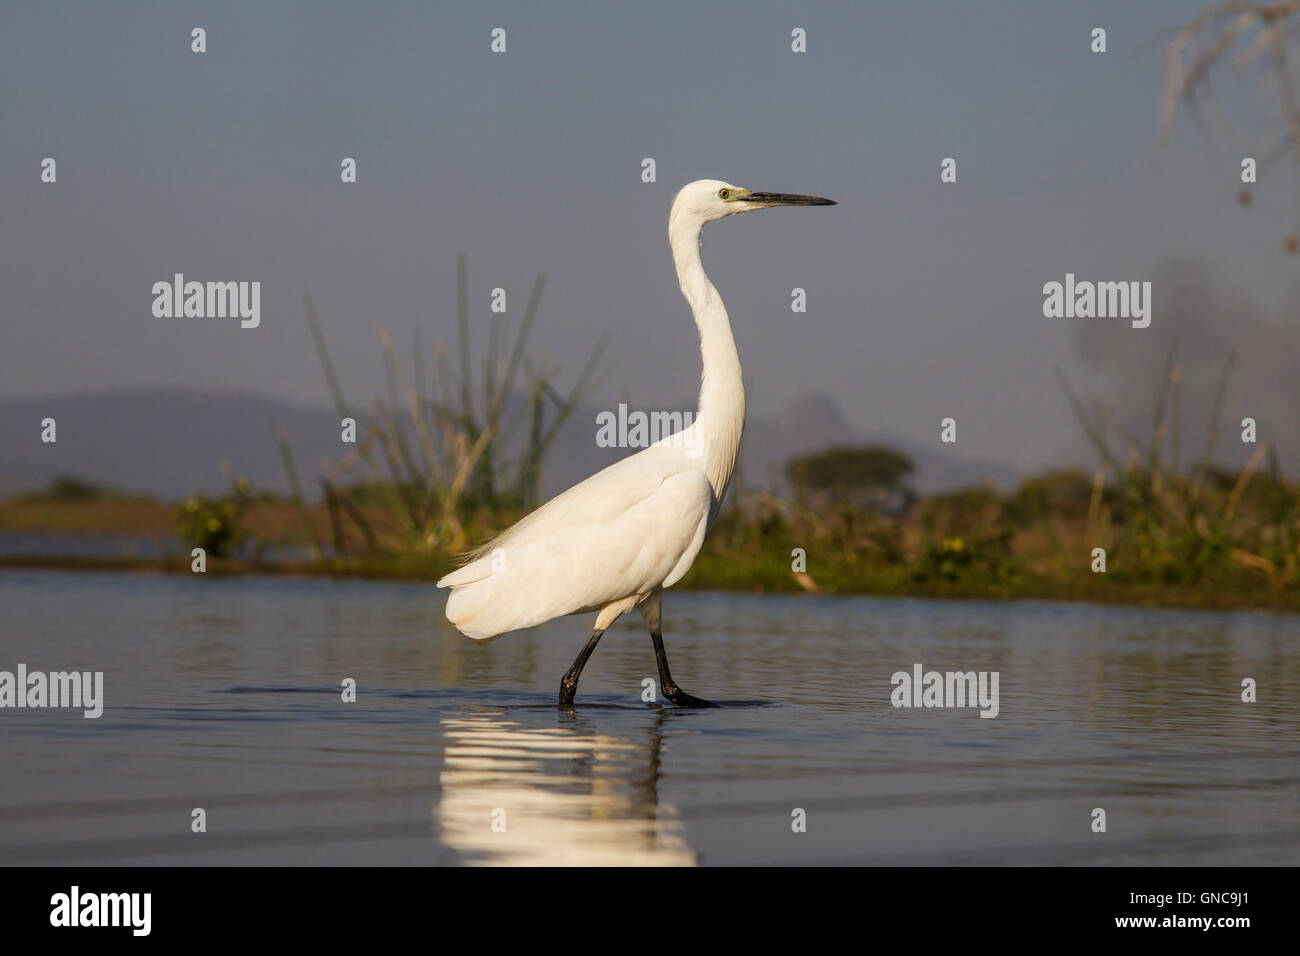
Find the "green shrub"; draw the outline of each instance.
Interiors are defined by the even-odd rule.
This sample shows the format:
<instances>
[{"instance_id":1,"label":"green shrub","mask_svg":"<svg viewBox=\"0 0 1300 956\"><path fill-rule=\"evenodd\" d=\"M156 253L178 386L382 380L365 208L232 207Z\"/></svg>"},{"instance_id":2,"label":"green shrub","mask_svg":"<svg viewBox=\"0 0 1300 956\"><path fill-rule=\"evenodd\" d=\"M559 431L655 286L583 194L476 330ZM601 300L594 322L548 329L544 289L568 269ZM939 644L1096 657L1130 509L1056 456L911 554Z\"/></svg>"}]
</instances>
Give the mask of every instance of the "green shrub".
<instances>
[{"instance_id":1,"label":"green shrub","mask_svg":"<svg viewBox=\"0 0 1300 956\"><path fill-rule=\"evenodd\" d=\"M236 481L230 494L220 499L210 499L201 493L190 498L183 504L174 507L178 537L186 546L203 548L209 557L222 557L232 555L247 537L247 531L240 524L244 512L251 499L251 486L247 479L241 478Z\"/></svg>"}]
</instances>

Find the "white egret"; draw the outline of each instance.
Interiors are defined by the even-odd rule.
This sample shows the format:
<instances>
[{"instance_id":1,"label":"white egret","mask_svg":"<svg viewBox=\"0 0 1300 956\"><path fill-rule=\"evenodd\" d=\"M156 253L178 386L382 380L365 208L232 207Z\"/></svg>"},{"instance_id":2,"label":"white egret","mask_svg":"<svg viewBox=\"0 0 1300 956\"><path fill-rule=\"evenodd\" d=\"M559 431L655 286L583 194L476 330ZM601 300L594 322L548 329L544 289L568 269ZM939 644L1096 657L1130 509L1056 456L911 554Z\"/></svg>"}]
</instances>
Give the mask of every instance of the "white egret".
<instances>
[{"instance_id":1,"label":"white egret","mask_svg":"<svg viewBox=\"0 0 1300 956\"><path fill-rule=\"evenodd\" d=\"M679 689L671 677L661 634L662 591L682 578L691 567L723 499L735 465L746 411L741 367L726 309L701 265L700 236L704 223L735 214L777 206L834 205L833 201L813 196L756 192L715 180L699 180L686 185L676 196L669 216L669 239L681 290L692 310L700 337L703 369L697 414L692 424L568 489L471 553L468 562L436 583L452 589L445 611L453 626L473 640L485 640L573 613L598 612L591 636L560 684L559 706L571 708L581 672L605 630L623 613L637 606L651 634L664 697L680 706L711 706Z\"/></svg>"}]
</instances>

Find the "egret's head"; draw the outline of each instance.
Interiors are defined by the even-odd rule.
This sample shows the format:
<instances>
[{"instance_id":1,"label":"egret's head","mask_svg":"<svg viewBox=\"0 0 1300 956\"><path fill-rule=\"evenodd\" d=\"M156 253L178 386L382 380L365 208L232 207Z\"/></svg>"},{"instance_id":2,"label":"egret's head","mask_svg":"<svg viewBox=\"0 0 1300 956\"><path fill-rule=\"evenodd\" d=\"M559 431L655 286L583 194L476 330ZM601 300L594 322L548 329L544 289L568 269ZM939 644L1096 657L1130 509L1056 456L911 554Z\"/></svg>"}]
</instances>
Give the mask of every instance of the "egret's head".
<instances>
[{"instance_id":1,"label":"egret's head","mask_svg":"<svg viewBox=\"0 0 1300 956\"><path fill-rule=\"evenodd\" d=\"M680 190L673 203L671 218L676 219L686 216L703 223L739 213L778 206L835 205L834 201L814 196L752 191L720 180L698 180L687 185Z\"/></svg>"}]
</instances>

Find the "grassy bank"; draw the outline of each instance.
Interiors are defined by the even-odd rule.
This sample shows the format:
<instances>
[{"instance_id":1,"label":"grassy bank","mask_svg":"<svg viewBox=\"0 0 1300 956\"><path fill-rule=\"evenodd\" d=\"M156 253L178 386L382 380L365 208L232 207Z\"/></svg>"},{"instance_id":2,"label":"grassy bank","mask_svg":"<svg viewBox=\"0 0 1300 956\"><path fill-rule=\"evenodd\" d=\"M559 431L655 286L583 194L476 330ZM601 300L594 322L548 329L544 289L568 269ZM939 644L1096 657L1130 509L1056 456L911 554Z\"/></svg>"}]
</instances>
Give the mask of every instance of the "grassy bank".
<instances>
[{"instance_id":1,"label":"grassy bank","mask_svg":"<svg viewBox=\"0 0 1300 956\"><path fill-rule=\"evenodd\" d=\"M1300 587L1256 558L1225 548L1213 564L1143 562L1135 549L1120 546L1116 527L1110 527L1111 563L1105 573L1092 572L1092 545L1099 534L1085 504L1093 495L1092 483L1082 474L1056 473L1030 480L1007 496L982 487L916 501L900 515L875 515L802 506L767 495L738 495L736 505L723 511L697 562L678 588L781 594L811 593L992 600L1040 599L1148 606L1227 609L1258 608L1300 612ZM239 556L209 554L206 573L217 575L291 575L433 582L455 563L450 550L399 548L399 533L380 502L360 506L360 518L389 544L368 550L360 535L345 534L342 554L330 547L332 521L327 503L308 508L288 499L262 496L248 501L239 513L239 533L246 543ZM189 543L180 539L187 504L105 494L89 498L64 498L45 493L0 501L0 531L45 535L148 537L158 540L162 556L0 555L0 567L190 574ZM514 515L478 515L471 525L484 534ZM319 556L301 546L307 537L324 543ZM301 558L268 558L281 548L294 548ZM1075 505L1083 498L1082 519Z\"/></svg>"},{"instance_id":2,"label":"grassy bank","mask_svg":"<svg viewBox=\"0 0 1300 956\"><path fill-rule=\"evenodd\" d=\"M1041 600L1135 606L1219 610L1269 610L1300 614L1300 591L1255 585L1226 590L1174 585L1155 585L1082 574L1069 579L1023 576L1007 583L970 580L920 582L900 568L840 568L816 581L818 594L965 600ZM391 555L310 560L267 561L220 559L209 562L206 573L217 576L279 576L349 578L433 583L452 563L447 559ZM705 553L675 590L711 590L761 594L807 594L810 589L784 563L756 557L741 560ZM0 555L0 569L176 574L192 574L188 557Z\"/></svg>"}]
</instances>

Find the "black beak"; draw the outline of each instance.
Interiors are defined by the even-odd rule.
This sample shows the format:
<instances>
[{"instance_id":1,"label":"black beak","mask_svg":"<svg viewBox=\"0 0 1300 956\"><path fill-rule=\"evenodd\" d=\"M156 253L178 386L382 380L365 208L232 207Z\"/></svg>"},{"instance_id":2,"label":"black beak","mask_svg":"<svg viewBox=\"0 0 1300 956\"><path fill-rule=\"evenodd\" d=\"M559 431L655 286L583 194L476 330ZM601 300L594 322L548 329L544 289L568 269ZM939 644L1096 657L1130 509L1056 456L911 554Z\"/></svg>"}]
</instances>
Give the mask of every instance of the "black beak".
<instances>
[{"instance_id":1,"label":"black beak","mask_svg":"<svg viewBox=\"0 0 1300 956\"><path fill-rule=\"evenodd\" d=\"M836 205L836 201L814 196L765 192L751 192L741 198L741 201L772 205L803 206Z\"/></svg>"}]
</instances>

